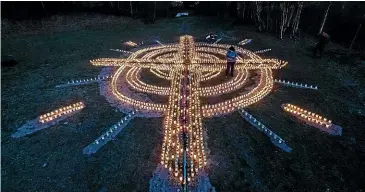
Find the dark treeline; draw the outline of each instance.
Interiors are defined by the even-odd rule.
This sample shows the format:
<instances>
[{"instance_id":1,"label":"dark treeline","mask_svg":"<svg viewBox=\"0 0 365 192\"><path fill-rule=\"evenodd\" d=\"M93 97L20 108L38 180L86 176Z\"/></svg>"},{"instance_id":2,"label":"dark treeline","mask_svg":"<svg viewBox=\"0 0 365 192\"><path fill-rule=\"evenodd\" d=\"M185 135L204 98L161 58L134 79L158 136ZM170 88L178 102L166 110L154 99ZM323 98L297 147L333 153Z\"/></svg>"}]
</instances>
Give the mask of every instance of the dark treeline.
<instances>
[{"instance_id":1,"label":"dark treeline","mask_svg":"<svg viewBox=\"0 0 365 192\"><path fill-rule=\"evenodd\" d=\"M153 23L160 18L173 17L180 11L187 11L195 15L214 16L218 18L223 18L231 20L233 24L255 25L258 32L266 32L271 33L282 39L286 37L295 38L306 34L316 35L323 30L328 33L333 41L354 49L365 49L365 12L365 2L262 2L258 1L254 2L217 2L213 1L195 2L194 1L188 2L124 1L80 2L65 1L53 2L39 2L1 2L2 8L2 18L13 20L42 19L57 14L66 14L82 12L107 14L109 15L126 16L141 19L146 23Z\"/></svg>"}]
</instances>

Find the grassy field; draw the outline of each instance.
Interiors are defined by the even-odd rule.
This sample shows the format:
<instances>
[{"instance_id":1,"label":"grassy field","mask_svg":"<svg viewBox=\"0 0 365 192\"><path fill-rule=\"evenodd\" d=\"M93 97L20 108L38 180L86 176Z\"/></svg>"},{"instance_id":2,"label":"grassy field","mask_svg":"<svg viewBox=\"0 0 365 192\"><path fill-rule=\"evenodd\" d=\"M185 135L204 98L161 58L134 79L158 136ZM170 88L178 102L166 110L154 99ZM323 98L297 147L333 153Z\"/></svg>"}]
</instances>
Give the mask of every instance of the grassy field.
<instances>
[{"instance_id":1,"label":"grassy field","mask_svg":"<svg viewBox=\"0 0 365 192\"><path fill-rule=\"evenodd\" d=\"M347 54L347 50L335 44L330 44L325 58L319 59L312 57L311 49L315 41L310 38L302 39L296 42L288 39L281 41L270 35L256 32L252 27L233 27L228 23L211 18L190 18L161 20L152 25L144 25L137 21L114 18L99 18L95 24L82 25L77 28L64 24L64 29L59 27L53 31L52 22L47 22L47 27L32 29L18 27L6 28L10 30L23 29L22 33L18 32L7 32L2 37L2 54L12 54L20 63L13 68L1 68L1 124L1 161L1 191L97 191L105 189L109 191L148 191L148 182L159 160L162 140L161 126L162 118L135 118L118 136L116 140L107 144L91 157L85 157L81 150L124 115L108 105L104 97L99 95L99 90L96 84L58 89L53 86L71 79L95 77L102 68L90 66L88 60L100 57L119 57L119 53L109 51L110 48L122 48L120 41L131 40L137 42L156 36L163 42L177 42L182 22L187 22L189 34L201 38L211 31L222 30L240 40L250 37L254 41L245 47L253 51L270 48L274 51L262 55L289 61L289 66L275 72L275 77L318 85L319 91L306 90L279 86L275 86L273 92L259 102L247 108L250 113L287 141L288 145L293 148L293 153L286 153L279 150L262 134L245 122L237 112L223 117L204 119L204 126L208 134L209 162L208 171L211 182L218 191L330 191L365 191L365 129L365 58L359 54ZM13 139L9 137L17 127L45 112L60 106L81 100L86 103L86 108L80 113L53 127L19 139ZM287 102L298 105L327 117L337 124L343 127L343 136L334 137L299 122L281 111L280 105ZM223 39L222 43L235 43Z\"/></svg>"}]
</instances>

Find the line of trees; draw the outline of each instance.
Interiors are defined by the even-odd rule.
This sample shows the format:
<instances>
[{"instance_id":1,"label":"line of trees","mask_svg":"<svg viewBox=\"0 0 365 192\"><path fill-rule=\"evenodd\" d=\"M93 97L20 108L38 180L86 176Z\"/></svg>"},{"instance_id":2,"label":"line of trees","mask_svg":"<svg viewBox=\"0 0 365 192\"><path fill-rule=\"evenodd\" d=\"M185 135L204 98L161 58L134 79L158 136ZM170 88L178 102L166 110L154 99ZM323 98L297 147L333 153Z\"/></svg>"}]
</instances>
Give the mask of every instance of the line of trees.
<instances>
[{"instance_id":1,"label":"line of trees","mask_svg":"<svg viewBox=\"0 0 365 192\"><path fill-rule=\"evenodd\" d=\"M345 45L351 48L361 49L365 49L365 30L363 26L365 21L365 2L263 2L259 1L247 2L223 2L207 1L201 2L195 1L183 2L129 1L78 2L67 1L51 2L42 2L1 2L2 6L2 17L14 20L31 19L39 19L56 14L65 14L79 12L94 12L106 14L125 16L141 19L147 23L154 23L158 18L173 17L180 11L188 11L196 15L216 16L218 18L224 18L230 20L235 24L247 24L256 26L258 32L263 32L272 33L282 39L286 37L295 38L302 35L303 32L314 35L324 31L331 35L332 39Z\"/></svg>"}]
</instances>

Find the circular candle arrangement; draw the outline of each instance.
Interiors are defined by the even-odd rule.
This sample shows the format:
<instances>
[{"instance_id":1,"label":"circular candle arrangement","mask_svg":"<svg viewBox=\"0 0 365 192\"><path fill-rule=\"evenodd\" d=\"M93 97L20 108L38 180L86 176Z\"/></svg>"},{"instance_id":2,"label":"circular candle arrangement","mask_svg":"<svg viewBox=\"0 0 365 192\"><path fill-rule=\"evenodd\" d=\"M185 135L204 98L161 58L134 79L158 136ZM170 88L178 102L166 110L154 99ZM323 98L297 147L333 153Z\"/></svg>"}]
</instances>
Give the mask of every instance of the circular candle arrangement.
<instances>
[{"instance_id":1,"label":"circular candle arrangement","mask_svg":"<svg viewBox=\"0 0 365 192\"><path fill-rule=\"evenodd\" d=\"M169 183L180 185L185 189L196 185L198 175L203 172L207 162L205 150L206 146L203 135L202 118L222 115L230 113L240 108L253 104L269 94L273 86L272 70L281 68L288 63L275 59L263 59L251 51L236 47L238 55L236 66L235 77L226 80L221 84L210 86L201 86L202 82L218 78L224 72L226 65L225 55L227 48L231 45L217 44L195 43L192 36L180 36L180 43L143 48L133 53L127 58L102 58L89 61L96 66L113 66L118 68L113 71L111 82L106 84L109 91L105 96L112 97L119 107L137 112L135 116L148 116L151 112L165 117L163 132L164 136L160 164L169 172ZM203 103L201 99L230 93L243 88L249 76L256 72L259 76L259 80L254 88L242 94L233 94L232 98L214 103ZM169 82L169 86L161 86L145 81L142 77L146 70L157 77ZM158 102L151 99L142 99L137 96L132 96L135 91L146 95L166 98L166 102Z\"/></svg>"}]
</instances>

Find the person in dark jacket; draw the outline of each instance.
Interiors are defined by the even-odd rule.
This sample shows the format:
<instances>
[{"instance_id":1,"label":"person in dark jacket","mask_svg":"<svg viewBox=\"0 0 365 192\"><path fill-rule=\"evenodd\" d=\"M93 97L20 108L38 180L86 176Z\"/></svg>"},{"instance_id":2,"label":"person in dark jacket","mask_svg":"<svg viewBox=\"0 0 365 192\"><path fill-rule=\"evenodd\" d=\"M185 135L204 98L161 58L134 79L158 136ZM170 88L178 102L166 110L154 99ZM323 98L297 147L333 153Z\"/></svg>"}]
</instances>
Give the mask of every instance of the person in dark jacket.
<instances>
[{"instance_id":1,"label":"person in dark jacket","mask_svg":"<svg viewBox=\"0 0 365 192\"><path fill-rule=\"evenodd\" d=\"M319 40L315 47L314 51L313 54L314 52L314 57L318 56L317 55L317 51L319 50L320 54L321 59L322 58L325 48L326 44L328 44L330 39L330 37L327 33L323 32L322 31L319 35Z\"/></svg>"},{"instance_id":2,"label":"person in dark jacket","mask_svg":"<svg viewBox=\"0 0 365 192\"><path fill-rule=\"evenodd\" d=\"M230 72L230 74L233 78L234 70L234 66L236 62L237 54L235 51L235 49L232 45L227 51L226 56L227 63L226 74L226 78Z\"/></svg>"}]
</instances>

